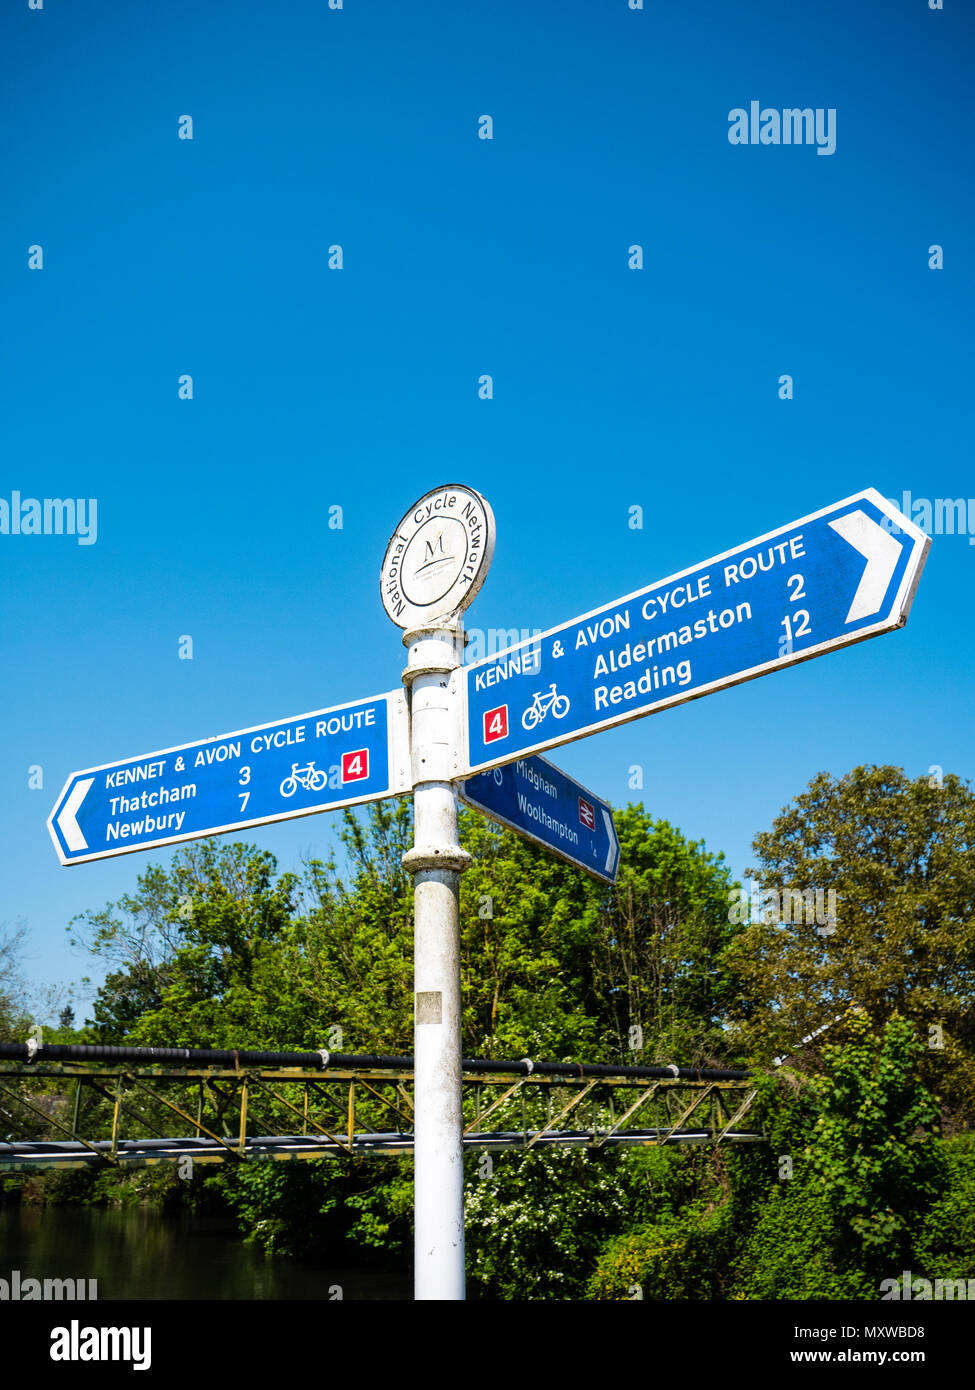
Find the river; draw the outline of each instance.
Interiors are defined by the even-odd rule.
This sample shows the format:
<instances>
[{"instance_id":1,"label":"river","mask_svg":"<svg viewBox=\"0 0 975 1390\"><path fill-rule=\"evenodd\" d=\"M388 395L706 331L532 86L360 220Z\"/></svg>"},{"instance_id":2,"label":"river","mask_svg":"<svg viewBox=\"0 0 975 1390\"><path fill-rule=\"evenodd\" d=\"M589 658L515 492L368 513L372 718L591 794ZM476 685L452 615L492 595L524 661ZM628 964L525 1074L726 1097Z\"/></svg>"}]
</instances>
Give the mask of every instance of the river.
<instances>
[{"instance_id":1,"label":"river","mask_svg":"<svg viewBox=\"0 0 975 1390\"><path fill-rule=\"evenodd\" d=\"M97 1280L97 1299L202 1300L326 1300L340 1296L345 1300L405 1300L413 1297L408 1273L352 1270L327 1264L299 1263L266 1257L260 1249L243 1245L231 1220L185 1214L167 1217L147 1209L109 1209L45 1205L0 1207L0 1278L10 1282L14 1271L19 1271L21 1283L27 1278Z\"/></svg>"}]
</instances>

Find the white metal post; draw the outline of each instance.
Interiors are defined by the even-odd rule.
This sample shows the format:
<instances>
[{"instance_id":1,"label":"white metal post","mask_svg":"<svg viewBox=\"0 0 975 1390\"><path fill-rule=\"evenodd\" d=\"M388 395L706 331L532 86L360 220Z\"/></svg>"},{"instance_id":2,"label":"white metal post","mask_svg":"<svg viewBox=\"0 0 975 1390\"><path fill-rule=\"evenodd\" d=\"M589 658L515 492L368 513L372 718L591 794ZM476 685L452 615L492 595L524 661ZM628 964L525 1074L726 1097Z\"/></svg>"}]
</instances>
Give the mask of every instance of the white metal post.
<instances>
[{"instance_id":1,"label":"white metal post","mask_svg":"<svg viewBox=\"0 0 975 1390\"><path fill-rule=\"evenodd\" d=\"M411 691L411 750L414 787L414 847L404 855L403 864L414 875L415 987L414 1065L415 1075L415 1299L420 1300L462 1300L465 1296L464 1224L461 1091L462 1073L459 926L459 880L472 858L457 842L457 792L450 780L459 769L461 728L458 696L450 690L450 673L461 664L464 640L462 620L455 618L403 633L410 657L402 679Z\"/></svg>"}]
</instances>

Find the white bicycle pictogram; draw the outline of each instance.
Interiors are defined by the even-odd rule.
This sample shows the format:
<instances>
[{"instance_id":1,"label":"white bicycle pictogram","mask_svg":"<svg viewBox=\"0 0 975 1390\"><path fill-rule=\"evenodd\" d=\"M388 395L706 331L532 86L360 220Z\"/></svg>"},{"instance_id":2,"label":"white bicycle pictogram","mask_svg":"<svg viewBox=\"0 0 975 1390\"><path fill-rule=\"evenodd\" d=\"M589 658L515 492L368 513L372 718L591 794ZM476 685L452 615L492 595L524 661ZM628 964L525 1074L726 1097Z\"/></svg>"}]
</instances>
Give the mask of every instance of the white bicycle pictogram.
<instances>
[{"instance_id":1,"label":"white bicycle pictogram","mask_svg":"<svg viewBox=\"0 0 975 1390\"><path fill-rule=\"evenodd\" d=\"M532 705L525 711L522 717L522 723L525 730L530 730L537 726L547 715L551 711L555 718L561 719L569 712L570 706L569 698L563 694L559 694L554 682L547 693L535 692Z\"/></svg>"},{"instance_id":2,"label":"white bicycle pictogram","mask_svg":"<svg viewBox=\"0 0 975 1390\"><path fill-rule=\"evenodd\" d=\"M296 763L292 765L291 774L283 780L280 786L280 794L284 797L291 797L300 785L306 790L321 790L327 785L328 775L325 769L316 769L313 760L303 767Z\"/></svg>"}]
</instances>

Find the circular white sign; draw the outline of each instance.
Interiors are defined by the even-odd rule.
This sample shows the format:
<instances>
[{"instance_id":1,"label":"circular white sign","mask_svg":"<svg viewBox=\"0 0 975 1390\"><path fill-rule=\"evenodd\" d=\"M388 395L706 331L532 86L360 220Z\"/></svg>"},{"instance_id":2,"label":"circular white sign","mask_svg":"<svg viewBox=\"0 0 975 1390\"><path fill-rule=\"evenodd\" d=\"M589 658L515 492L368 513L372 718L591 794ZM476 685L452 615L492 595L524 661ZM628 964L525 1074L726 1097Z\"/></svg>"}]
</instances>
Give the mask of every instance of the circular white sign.
<instances>
[{"instance_id":1,"label":"circular white sign","mask_svg":"<svg viewBox=\"0 0 975 1390\"><path fill-rule=\"evenodd\" d=\"M403 517L388 543L381 570L381 595L384 608L393 622L405 629L422 626L425 622L446 617L467 607L479 591L488 570L494 550L495 528L493 513L486 499L470 487L450 484L436 488L419 499Z\"/></svg>"}]
</instances>

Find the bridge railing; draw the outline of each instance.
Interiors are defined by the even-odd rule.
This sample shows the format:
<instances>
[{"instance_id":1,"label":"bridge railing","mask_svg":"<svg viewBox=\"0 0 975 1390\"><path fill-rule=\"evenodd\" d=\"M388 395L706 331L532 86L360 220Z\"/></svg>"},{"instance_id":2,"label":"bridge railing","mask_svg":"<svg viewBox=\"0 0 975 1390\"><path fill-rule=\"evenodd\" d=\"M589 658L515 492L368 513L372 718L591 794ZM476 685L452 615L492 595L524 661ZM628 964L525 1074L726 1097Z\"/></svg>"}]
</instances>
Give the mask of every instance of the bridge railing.
<instances>
[{"instance_id":1,"label":"bridge railing","mask_svg":"<svg viewBox=\"0 0 975 1390\"><path fill-rule=\"evenodd\" d=\"M131 1059L55 1060L36 1052L30 1061L0 1061L0 1169L17 1170L98 1165L125 1167L193 1159L195 1163L409 1154L413 1141L412 1066L412 1058L316 1054L318 1066L248 1063L247 1058L296 1054L229 1053L231 1064L198 1063L191 1051L183 1049L183 1065L122 1065ZM464 1145L470 1149L528 1148L574 1145L598 1149L626 1145L759 1143L764 1137L747 1123L755 1093L749 1073L727 1070L466 1059L463 1077ZM11 1045L0 1044L0 1058Z\"/></svg>"}]
</instances>

